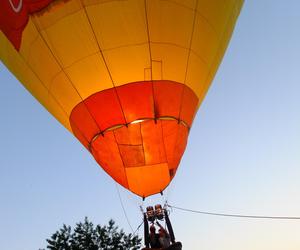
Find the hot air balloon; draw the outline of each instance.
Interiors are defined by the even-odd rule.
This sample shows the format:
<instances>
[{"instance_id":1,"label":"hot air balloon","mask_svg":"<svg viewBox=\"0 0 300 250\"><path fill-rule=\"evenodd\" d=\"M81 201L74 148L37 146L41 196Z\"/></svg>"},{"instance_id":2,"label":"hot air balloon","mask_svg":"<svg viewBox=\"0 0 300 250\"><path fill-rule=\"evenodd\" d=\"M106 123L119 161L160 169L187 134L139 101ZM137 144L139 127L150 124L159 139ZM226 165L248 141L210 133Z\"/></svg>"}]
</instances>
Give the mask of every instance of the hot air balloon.
<instances>
[{"instance_id":1,"label":"hot air balloon","mask_svg":"<svg viewBox=\"0 0 300 250\"><path fill-rule=\"evenodd\" d=\"M163 191L174 177L187 143L189 132L196 113L213 79L229 41L242 5L243 0L38 0L0 0L0 59L7 67L45 108L83 144L103 169L117 182L132 192L142 197L146 197Z\"/></svg>"}]
</instances>

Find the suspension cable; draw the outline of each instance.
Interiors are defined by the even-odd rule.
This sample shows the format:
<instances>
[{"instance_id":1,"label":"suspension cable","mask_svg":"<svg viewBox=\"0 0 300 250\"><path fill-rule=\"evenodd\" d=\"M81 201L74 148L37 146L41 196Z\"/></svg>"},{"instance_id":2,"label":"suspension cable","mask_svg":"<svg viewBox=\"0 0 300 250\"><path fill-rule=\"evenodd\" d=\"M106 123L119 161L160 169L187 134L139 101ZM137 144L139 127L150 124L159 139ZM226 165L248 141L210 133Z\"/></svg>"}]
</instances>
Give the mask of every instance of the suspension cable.
<instances>
[{"instance_id":1,"label":"suspension cable","mask_svg":"<svg viewBox=\"0 0 300 250\"><path fill-rule=\"evenodd\" d=\"M133 229L133 227L132 227L126 212L121 196L119 189L116 183L115 184L117 191L121 206L126 219L129 226L134 236L135 233Z\"/></svg>"},{"instance_id":2,"label":"suspension cable","mask_svg":"<svg viewBox=\"0 0 300 250\"><path fill-rule=\"evenodd\" d=\"M144 221L142 219L142 221L134 232L133 235L135 236L139 230L142 225L143 225Z\"/></svg>"},{"instance_id":3,"label":"suspension cable","mask_svg":"<svg viewBox=\"0 0 300 250\"><path fill-rule=\"evenodd\" d=\"M231 217L241 218L258 219L264 219L283 220L300 220L300 217L288 216L272 216L258 215L254 215L236 214L219 213L203 211L195 210L184 208L179 207L168 204L166 205L171 208L188 212L201 214L208 215L216 216Z\"/></svg>"}]
</instances>

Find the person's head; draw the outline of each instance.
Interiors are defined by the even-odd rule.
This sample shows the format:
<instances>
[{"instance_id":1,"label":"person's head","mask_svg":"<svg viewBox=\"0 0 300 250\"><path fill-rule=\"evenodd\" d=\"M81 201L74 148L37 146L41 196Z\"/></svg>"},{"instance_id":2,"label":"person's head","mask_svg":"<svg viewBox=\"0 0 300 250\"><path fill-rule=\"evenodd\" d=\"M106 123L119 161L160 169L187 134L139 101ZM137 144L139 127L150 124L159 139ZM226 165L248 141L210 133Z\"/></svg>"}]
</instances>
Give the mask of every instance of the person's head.
<instances>
[{"instance_id":1,"label":"person's head","mask_svg":"<svg viewBox=\"0 0 300 250\"><path fill-rule=\"evenodd\" d=\"M151 225L150 227L150 231L151 233L155 233L156 229L154 225Z\"/></svg>"},{"instance_id":2,"label":"person's head","mask_svg":"<svg viewBox=\"0 0 300 250\"><path fill-rule=\"evenodd\" d=\"M161 236L165 236L165 230L161 228L159 230L159 235Z\"/></svg>"}]
</instances>

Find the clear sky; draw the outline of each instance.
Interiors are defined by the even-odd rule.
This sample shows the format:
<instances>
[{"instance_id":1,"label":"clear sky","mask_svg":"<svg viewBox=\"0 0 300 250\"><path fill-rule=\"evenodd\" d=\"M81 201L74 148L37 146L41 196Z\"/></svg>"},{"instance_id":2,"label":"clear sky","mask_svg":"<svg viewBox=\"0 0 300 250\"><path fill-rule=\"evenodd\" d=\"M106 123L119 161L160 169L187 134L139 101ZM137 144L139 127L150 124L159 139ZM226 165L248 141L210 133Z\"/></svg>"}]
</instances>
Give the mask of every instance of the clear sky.
<instances>
[{"instance_id":1,"label":"clear sky","mask_svg":"<svg viewBox=\"0 0 300 250\"><path fill-rule=\"evenodd\" d=\"M300 45L300 0L250 0L245 2L229 47L213 83L196 117L190 135L188 146L174 181L165 193L169 203L182 207L213 212L252 214L300 216ZM111 217L129 233L130 229L122 210L116 186L75 138L42 107L4 67L0 65L0 224L0 248L4 250L34 250L46 246L46 239L64 223L72 225L87 216L96 223L105 224ZM219 250L300 250L300 221L285 221L251 220L216 217L194 214L173 210L171 216L177 239L183 242L184 249ZM120 191L131 225L135 229L142 220L138 206L143 202L120 187ZM144 202L144 206L163 201L159 195Z\"/></svg>"}]
</instances>

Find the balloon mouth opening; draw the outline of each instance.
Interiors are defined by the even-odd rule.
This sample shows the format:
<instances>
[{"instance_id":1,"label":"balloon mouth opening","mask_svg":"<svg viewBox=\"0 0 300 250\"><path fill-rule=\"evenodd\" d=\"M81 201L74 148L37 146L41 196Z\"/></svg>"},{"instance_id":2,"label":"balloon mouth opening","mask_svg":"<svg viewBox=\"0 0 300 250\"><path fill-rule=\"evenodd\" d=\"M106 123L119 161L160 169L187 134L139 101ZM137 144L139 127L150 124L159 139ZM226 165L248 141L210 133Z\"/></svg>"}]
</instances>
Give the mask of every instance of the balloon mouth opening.
<instances>
[{"instance_id":1,"label":"balloon mouth opening","mask_svg":"<svg viewBox=\"0 0 300 250\"><path fill-rule=\"evenodd\" d=\"M118 124L110 127L101 132L94 135L94 136L89 144L89 148L91 151L91 146L96 139L100 136L105 136L106 133L110 131L114 131L115 130L123 127L127 127L130 125L138 124L149 121L154 121L156 124L158 120L159 121L176 121L177 123L182 125L187 128L188 132L190 131L190 126L184 121L174 117L168 116L162 116L164 117L154 118L147 118L137 119L129 123L125 124Z\"/></svg>"},{"instance_id":2,"label":"balloon mouth opening","mask_svg":"<svg viewBox=\"0 0 300 250\"><path fill-rule=\"evenodd\" d=\"M188 128L188 130L190 130L190 126L184 121L174 117L170 116L160 116L162 117L154 118L150 118L138 119L131 122L128 124L135 124L143 122L149 120L155 120L153 121L162 120L174 120Z\"/></svg>"},{"instance_id":3,"label":"balloon mouth opening","mask_svg":"<svg viewBox=\"0 0 300 250\"><path fill-rule=\"evenodd\" d=\"M139 119L137 120L133 121L129 124L134 124L143 122L145 119Z\"/></svg>"}]
</instances>

